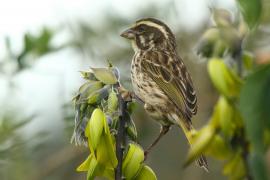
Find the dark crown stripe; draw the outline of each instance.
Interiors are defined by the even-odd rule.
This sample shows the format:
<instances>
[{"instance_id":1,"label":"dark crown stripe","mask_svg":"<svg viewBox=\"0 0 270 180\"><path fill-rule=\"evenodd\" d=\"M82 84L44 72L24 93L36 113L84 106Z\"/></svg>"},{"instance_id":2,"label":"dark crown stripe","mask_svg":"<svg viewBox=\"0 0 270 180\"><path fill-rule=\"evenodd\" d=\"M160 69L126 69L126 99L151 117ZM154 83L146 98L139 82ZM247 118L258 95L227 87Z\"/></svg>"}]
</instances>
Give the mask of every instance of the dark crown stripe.
<instances>
[{"instance_id":1,"label":"dark crown stripe","mask_svg":"<svg viewBox=\"0 0 270 180\"><path fill-rule=\"evenodd\" d=\"M176 40L174 35L170 28L164 23L161 21L154 18L145 18L141 19L137 21L136 20L136 24L139 24L141 22L145 22L143 21L148 22L154 23L158 25L159 25L164 28L164 29L167 33L168 34L170 39L172 39L172 42L176 42L174 41Z\"/></svg>"}]
</instances>

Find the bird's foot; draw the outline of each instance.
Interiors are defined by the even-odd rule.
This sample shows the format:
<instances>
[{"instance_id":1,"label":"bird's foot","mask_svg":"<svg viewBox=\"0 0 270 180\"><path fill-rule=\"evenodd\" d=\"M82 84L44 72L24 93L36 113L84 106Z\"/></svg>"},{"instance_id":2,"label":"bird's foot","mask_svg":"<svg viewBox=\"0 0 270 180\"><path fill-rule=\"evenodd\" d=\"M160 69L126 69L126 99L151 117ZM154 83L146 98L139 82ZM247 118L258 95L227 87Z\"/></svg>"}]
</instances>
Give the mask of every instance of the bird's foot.
<instances>
[{"instance_id":1,"label":"bird's foot","mask_svg":"<svg viewBox=\"0 0 270 180\"><path fill-rule=\"evenodd\" d=\"M124 101L129 102L133 101L131 100L134 99L135 95L134 92L129 91L122 86L120 86L119 88L118 86L118 91L121 95L124 100Z\"/></svg>"},{"instance_id":2,"label":"bird's foot","mask_svg":"<svg viewBox=\"0 0 270 180\"><path fill-rule=\"evenodd\" d=\"M160 132L158 136L154 141L146 150L145 152L144 150L144 161L146 160L148 155L150 151L160 140L166 133L167 135L167 133L170 129L170 125L163 125L162 127L161 125L161 129Z\"/></svg>"}]
</instances>

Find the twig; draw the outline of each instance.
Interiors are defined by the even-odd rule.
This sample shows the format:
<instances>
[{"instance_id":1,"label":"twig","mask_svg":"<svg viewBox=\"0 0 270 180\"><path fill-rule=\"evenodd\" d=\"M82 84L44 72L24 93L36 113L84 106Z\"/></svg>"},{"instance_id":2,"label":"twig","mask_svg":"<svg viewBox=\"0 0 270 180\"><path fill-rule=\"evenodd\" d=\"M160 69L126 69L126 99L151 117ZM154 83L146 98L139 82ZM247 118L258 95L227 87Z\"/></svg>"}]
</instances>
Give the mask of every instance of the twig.
<instances>
[{"instance_id":1,"label":"twig","mask_svg":"<svg viewBox=\"0 0 270 180\"><path fill-rule=\"evenodd\" d=\"M122 170L123 154L123 150L124 150L122 145L124 144L125 136L125 125L128 118L127 109L127 101L124 100L121 94L121 93L118 92L118 97L120 113L119 120L118 129L116 139L116 154L118 162L118 164L115 170L115 180L122 180ZM116 83L116 88L118 88L121 86L119 82L117 85Z\"/></svg>"}]
</instances>

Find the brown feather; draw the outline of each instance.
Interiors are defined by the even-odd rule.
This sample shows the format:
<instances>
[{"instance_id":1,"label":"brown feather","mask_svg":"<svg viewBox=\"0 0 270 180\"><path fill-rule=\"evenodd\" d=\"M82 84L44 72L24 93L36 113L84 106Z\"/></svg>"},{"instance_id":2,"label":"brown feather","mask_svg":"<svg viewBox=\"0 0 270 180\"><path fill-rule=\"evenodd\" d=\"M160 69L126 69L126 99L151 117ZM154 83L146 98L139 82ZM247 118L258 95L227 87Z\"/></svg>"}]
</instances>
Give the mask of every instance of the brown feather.
<instances>
[{"instance_id":1,"label":"brown feather","mask_svg":"<svg viewBox=\"0 0 270 180\"><path fill-rule=\"evenodd\" d=\"M161 52L153 51L147 51L142 58L141 65L145 72L149 74L153 79L160 87L174 104L178 107L178 109L184 112L183 115L189 119L196 114L197 110L197 100L195 91L189 74L180 58L172 59L169 64L161 62L164 59L168 59L167 54ZM154 57L159 57L158 59L154 59Z\"/></svg>"}]
</instances>

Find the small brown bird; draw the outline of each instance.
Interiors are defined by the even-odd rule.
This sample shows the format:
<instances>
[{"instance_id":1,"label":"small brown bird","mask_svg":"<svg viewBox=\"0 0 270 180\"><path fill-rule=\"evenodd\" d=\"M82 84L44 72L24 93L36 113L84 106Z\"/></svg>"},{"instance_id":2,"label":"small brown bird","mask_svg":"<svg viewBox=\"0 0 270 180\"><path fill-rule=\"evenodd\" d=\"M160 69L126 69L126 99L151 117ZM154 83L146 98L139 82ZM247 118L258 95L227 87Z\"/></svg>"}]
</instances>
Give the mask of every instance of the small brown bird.
<instances>
[{"instance_id":1,"label":"small brown bird","mask_svg":"<svg viewBox=\"0 0 270 180\"><path fill-rule=\"evenodd\" d=\"M131 69L131 77L135 95L139 99L144 103L144 108L150 116L161 124L161 130L159 135L155 141L151 145L146 152L147 152L158 142L161 137L167 133L171 125L176 125L182 128L190 144L190 132L193 128L191 120L192 116L196 114L197 110L197 100L196 93L193 86L192 80L182 60L176 50L176 40L174 35L168 26L159 20L151 18L137 20L133 26L122 33L121 36L130 40L131 40L133 48L135 52L132 62ZM207 161L203 155L196 161L198 165L208 171Z\"/></svg>"}]
</instances>

